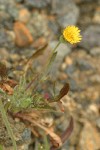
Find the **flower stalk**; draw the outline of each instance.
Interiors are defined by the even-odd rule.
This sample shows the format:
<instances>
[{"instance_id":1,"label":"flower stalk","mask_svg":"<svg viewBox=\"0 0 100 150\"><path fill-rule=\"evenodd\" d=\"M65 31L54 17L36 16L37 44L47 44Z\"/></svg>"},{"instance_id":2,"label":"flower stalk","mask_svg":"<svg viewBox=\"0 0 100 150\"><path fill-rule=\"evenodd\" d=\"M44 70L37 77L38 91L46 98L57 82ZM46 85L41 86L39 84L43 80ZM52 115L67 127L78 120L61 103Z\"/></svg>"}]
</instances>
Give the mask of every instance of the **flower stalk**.
<instances>
[{"instance_id":1,"label":"flower stalk","mask_svg":"<svg viewBox=\"0 0 100 150\"><path fill-rule=\"evenodd\" d=\"M6 128L10 137L12 141L14 150L17 150L17 147L16 142L15 142L13 133L8 120L7 118L7 114L6 114L1 98L0 100L0 109L3 121L4 121Z\"/></svg>"}]
</instances>

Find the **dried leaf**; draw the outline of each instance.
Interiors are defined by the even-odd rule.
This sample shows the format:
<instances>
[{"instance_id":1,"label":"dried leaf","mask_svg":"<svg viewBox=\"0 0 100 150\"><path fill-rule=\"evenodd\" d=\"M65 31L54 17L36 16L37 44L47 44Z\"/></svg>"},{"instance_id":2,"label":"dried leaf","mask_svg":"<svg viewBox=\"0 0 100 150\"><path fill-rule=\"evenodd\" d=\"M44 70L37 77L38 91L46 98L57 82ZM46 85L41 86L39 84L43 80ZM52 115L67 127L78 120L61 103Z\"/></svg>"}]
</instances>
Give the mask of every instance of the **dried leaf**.
<instances>
[{"instance_id":1,"label":"dried leaf","mask_svg":"<svg viewBox=\"0 0 100 150\"><path fill-rule=\"evenodd\" d=\"M2 80L5 80L7 77L7 70L6 65L0 62L0 76Z\"/></svg>"},{"instance_id":2,"label":"dried leaf","mask_svg":"<svg viewBox=\"0 0 100 150\"><path fill-rule=\"evenodd\" d=\"M62 146L62 142L60 136L59 136L53 132L51 131L49 130L51 129L46 129L48 130L47 134L48 133L52 139L52 141L53 147L54 147L58 148Z\"/></svg>"},{"instance_id":3,"label":"dried leaf","mask_svg":"<svg viewBox=\"0 0 100 150\"><path fill-rule=\"evenodd\" d=\"M58 96L59 101L61 98L62 98L68 93L69 89L69 85L70 84L66 83L61 90L59 95Z\"/></svg>"},{"instance_id":4,"label":"dried leaf","mask_svg":"<svg viewBox=\"0 0 100 150\"><path fill-rule=\"evenodd\" d=\"M34 120L34 118L29 116L30 115L26 115L19 113L18 113L13 116L17 117L23 120L25 120L31 123L32 126L32 124L36 126L37 126L42 129L52 138L53 142L54 145L58 147L61 147L62 146L62 142L60 137L51 130L42 125L37 121Z\"/></svg>"},{"instance_id":5,"label":"dried leaf","mask_svg":"<svg viewBox=\"0 0 100 150\"><path fill-rule=\"evenodd\" d=\"M44 46L47 42L46 38L45 38L42 36L40 37L34 41L34 43L32 45L34 48L38 50L39 49L42 47L43 47L43 44Z\"/></svg>"},{"instance_id":6,"label":"dried leaf","mask_svg":"<svg viewBox=\"0 0 100 150\"><path fill-rule=\"evenodd\" d=\"M37 74L31 81L27 86L25 89L25 90L29 90L27 89L31 88L32 84L37 80L38 81L39 74Z\"/></svg>"},{"instance_id":7,"label":"dried leaf","mask_svg":"<svg viewBox=\"0 0 100 150\"><path fill-rule=\"evenodd\" d=\"M40 48L32 55L30 59L32 59L36 58L41 55L42 55L44 51L45 51L48 45L47 42L45 45Z\"/></svg>"},{"instance_id":8,"label":"dried leaf","mask_svg":"<svg viewBox=\"0 0 100 150\"><path fill-rule=\"evenodd\" d=\"M6 83L11 87L13 88L18 84L15 80L9 79L7 79Z\"/></svg>"},{"instance_id":9,"label":"dried leaf","mask_svg":"<svg viewBox=\"0 0 100 150\"><path fill-rule=\"evenodd\" d=\"M74 126L73 122L73 118L71 116L71 119L67 129L66 130L62 135L61 137L62 141L63 144L66 140L67 141L71 134L73 130ZM58 148L53 145L50 149L51 150L57 150Z\"/></svg>"},{"instance_id":10,"label":"dried leaf","mask_svg":"<svg viewBox=\"0 0 100 150\"><path fill-rule=\"evenodd\" d=\"M67 82L60 91L59 95L57 95L54 99L53 101L52 99L52 102L56 102L59 101L68 93L69 89L69 84Z\"/></svg>"},{"instance_id":11,"label":"dried leaf","mask_svg":"<svg viewBox=\"0 0 100 150\"><path fill-rule=\"evenodd\" d=\"M25 69L24 69L26 73L28 69L28 67L29 69L32 64L33 60L37 58L39 56L43 54L48 45L47 43L42 47L40 48L34 53L32 55L28 60L25 66Z\"/></svg>"},{"instance_id":12,"label":"dried leaf","mask_svg":"<svg viewBox=\"0 0 100 150\"><path fill-rule=\"evenodd\" d=\"M3 90L9 94L10 95L14 94L13 93L13 88L11 88L8 84L4 83L3 86Z\"/></svg>"},{"instance_id":13,"label":"dried leaf","mask_svg":"<svg viewBox=\"0 0 100 150\"><path fill-rule=\"evenodd\" d=\"M9 79L5 80L7 81L1 81L0 84L0 88L4 91L8 93L10 95L12 95L14 90L13 89L17 84L17 82L13 80Z\"/></svg>"},{"instance_id":14,"label":"dried leaf","mask_svg":"<svg viewBox=\"0 0 100 150\"><path fill-rule=\"evenodd\" d=\"M72 117L71 117L68 127L64 133L63 133L61 137L63 144L66 140L67 141L71 134L73 130L74 126L74 122Z\"/></svg>"},{"instance_id":15,"label":"dried leaf","mask_svg":"<svg viewBox=\"0 0 100 150\"><path fill-rule=\"evenodd\" d=\"M61 101L59 101L58 104L59 107L62 112L64 112L64 106L63 106Z\"/></svg>"}]
</instances>

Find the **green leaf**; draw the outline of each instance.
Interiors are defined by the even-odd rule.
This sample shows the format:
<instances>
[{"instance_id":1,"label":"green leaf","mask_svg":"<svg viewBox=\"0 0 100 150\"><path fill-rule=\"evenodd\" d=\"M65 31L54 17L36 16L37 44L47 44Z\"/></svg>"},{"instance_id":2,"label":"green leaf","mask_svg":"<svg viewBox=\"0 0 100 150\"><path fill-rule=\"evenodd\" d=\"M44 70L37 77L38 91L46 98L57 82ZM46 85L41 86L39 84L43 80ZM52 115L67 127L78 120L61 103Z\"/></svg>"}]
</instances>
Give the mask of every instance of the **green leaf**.
<instances>
[{"instance_id":1,"label":"green leaf","mask_svg":"<svg viewBox=\"0 0 100 150\"><path fill-rule=\"evenodd\" d=\"M33 98L32 106L30 107L37 109L45 109L54 110L45 99L46 98L42 97L39 93L36 93Z\"/></svg>"},{"instance_id":2,"label":"green leaf","mask_svg":"<svg viewBox=\"0 0 100 150\"><path fill-rule=\"evenodd\" d=\"M0 150L3 150L3 148L1 144L0 146Z\"/></svg>"},{"instance_id":3,"label":"green leaf","mask_svg":"<svg viewBox=\"0 0 100 150\"><path fill-rule=\"evenodd\" d=\"M0 87L0 94L4 94L5 93Z\"/></svg>"},{"instance_id":4,"label":"green leaf","mask_svg":"<svg viewBox=\"0 0 100 150\"><path fill-rule=\"evenodd\" d=\"M47 137L44 133L44 142L45 150L50 150L50 145L48 141Z\"/></svg>"},{"instance_id":5,"label":"green leaf","mask_svg":"<svg viewBox=\"0 0 100 150\"><path fill-rule=\"evenodd\" d=\"M43 47L39 48L30 58L31 59L37 58L39 56L43 54L43 53L46 49L48 45L47 42Z\"/></svg>"},{"instance_id":6,"label":"green leaf","mask_svg":"<svg viewBox=\"0 0 100 150\"><path fill-rule=\"evenodd\" d=\"M20 81L19 85L18 85L15 87L13 95L11 95L8 97L10 100L10 104L8 109L9 109L14 112L17 112L23 110L27 108L30 108L31 103L32 105L33 97L31 95L30 91L27 91L26 93L25 89L26 85L26 81L25 78L22 78Z\"/></svg>"}]
</instances>

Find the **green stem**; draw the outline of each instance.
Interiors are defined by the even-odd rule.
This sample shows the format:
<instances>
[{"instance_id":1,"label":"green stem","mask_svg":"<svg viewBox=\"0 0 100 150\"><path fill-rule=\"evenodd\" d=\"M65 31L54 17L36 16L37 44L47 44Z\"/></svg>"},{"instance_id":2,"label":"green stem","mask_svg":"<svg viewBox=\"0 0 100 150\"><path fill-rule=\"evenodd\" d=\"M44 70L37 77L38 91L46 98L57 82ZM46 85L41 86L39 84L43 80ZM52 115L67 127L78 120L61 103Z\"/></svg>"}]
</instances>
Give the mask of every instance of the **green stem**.
<instances>
[{"instance_id":1,"label":"green stem","mask_svg":"<svg viewBox=\"0 0 100 150\"><path fill-rule=\"evenodd\" d=\"M50 55L49 59L46 65L45 70L48 70L51 60L53 56L56 51L56 50L61 43L60 40L52 51L51 53L51 57Z\"/></svg>"},{"instance_id":2,"label":"green stem","mask_svg":"<svg viewBox=\"0 0 100 150\"><path fill-rule=\"evenodd\" d=\"M56 52L55 51L61 43L60 40L53 50L52 53Z\"/></svg>"},{"instance_id":3,"label":"green stem","mask_svg":"<svg viewBox=\"0 0 100 150\"><path fill-rule=\"evenodd\" d=\"M33 78L33 79L28 85L26 88L27 91L31 86L35 80L38 80L38 84L35 86L34 87L33 91L37 89L36 88L39 84L43 78L43 76L44 78L46 74L49 69L50 63L51 60L56 50L61 43L61 42L60 40L52 51L50 57L49 57L47 62L45 66L43 67L42 71L39 76L37 74L36 78Z\"/></svg>"},{"instance_id":4,"label":"green stem","mask_svg":"<svg viewBox=\"0 0 100 150\"><path fill-rule=\"evenodd\" d=\"M46 150L50 150L50 145L47 138L47 135L45 133L42 135L44 135L43 139L44 137L44 142L45 148Z\"/></svg>"},{"instance_id":5,"label":"green stem","mask_svg":"<svg viewBox=\"0 0 100 150\"><path fill-rule=\"evenodd\" d=\"M9 135L12 141L14 148L14 150L17 150L16 142L15 142L13 133L8 120L7 117L3 104L1 99L0 101L0 109L2 116L4 122L7 129Z\"/></svg>"},{"instance_id":6,"label":"green stem","mask_svg":"<svg viewBox=\"0 0 100 150\"><path fill-rule=\"evenodd\" d=\"M40 82L42 78L43 79L46 75L48 71L49 69L50 71L50 67L52 66L52 64L54 61L56 57L54 58L53 62L51 61L53 56L55 55L53 54L57 51L56 50L61 43L60 40L52 51L50 57L49 57L47 62L43 69L42 73L43 71L43 73L40 80Z\"/></svg>"}]
</instances>

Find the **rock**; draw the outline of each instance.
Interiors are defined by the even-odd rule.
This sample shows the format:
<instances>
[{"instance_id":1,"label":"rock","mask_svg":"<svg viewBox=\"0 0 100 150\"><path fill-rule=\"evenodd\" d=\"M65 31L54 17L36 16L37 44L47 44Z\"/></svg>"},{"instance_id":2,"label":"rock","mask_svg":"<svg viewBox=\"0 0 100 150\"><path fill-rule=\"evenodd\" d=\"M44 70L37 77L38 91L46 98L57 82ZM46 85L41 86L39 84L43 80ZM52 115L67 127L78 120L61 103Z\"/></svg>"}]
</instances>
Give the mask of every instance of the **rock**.
<instances>
[{"instance_id":1,"label":"rock","mask_svg":"<svg viewBox=\"0 0 100 150\"><path fill-rule=\"evenodd\" d=\"M68 74L62 73L60 75L59 73L58 79L62 81L62 80L66 80L68 76L66 75Z\"/></svg>"},{"instance_id":2,"label":"rock","mask_svg":"<svg viewBox=\"0 0 100 150\"><path fill-rule=\"evenodd\" d=\"M57 21L60 26L61 27L63 28L67 26L67 25L76 24L77 21L79 16L79 10L77 6L75 5L74 1L70 0L61 0L63 1L59 0L54 0L52 6L52 10L54 14L57 14Z\"/></svg>"},{"instance_id":3,"label":"rock","mask_svg":"<svg viewBox=\"0 0 100 150\"><path fill-rule=\"evenodd\" d=\"M48 20L48 25L51 30L53 33L54 34L56 35L56 33L57 35L59 31L59 27L56 21L52 20L54 21L51 20L49 22ZM53 36L54 36L54 35L53 35Z\"/></svg>"},{"instance_id":4,"label":"rock","mask_svg":"<svg viewBox=\"0 0 100 150\"><path fill-rule=\"evenodd\" d=\"M42 37L39 38L35 41L34 42L32 45L35 49L40 49L38 48L42 47L47 44L47 42L46 38Z\"/></svg>"},{"instance_id":5,"label":"rock","mask_svg":"<svg viewBox=\"0 0 100 150\"><path fill-rule=\"evenodd\" d=\"M0 46L1 46L6 43L8 42L8 38L6 33L5 30L1 29L0 32Z\"/></svg>"},{"instance_id":6,"label":"rock","mask_svg":"<svg viewBox=\"0 0 100 150\"><path fill-rule=\"evenodd\" d=\"M82 2L94 2L94 0L79 0ZM95 0L96 3L98 0Z\"/></svg>"},{"instance_id":7,"label":"rock","mask_svg":"<svg viewBox=\"0 0 100 150\"><path fill-rule=\"evenodd\" d=\"M15 22L14 24L14 28L15 36L16 36L15 41L16 45L20 47L24 47L29 45L33 42L33 38L29 30L23 23L19 22Z\"/></svg>"},{"instance_id":8,"label":"rock","mask_svg":"<svg viewBox=\"0 0 100 150\"><path fill-rule=\"evenodd\" d=\"M84 48L86 48L86 49L89 53L93 47L98 47L99 46L100 48L100 40L99 42L100 36L100 26L98 25L92 25L88 26L84 32L82 34L83 38L81 42L78 44Z\"/></svg>"},{"instance_id":9,"label":"rock","mask_svg":"<svg viewBox=\"0 0 100 150\"><path fill-rule=\"evenodd\" d=\"M1 123L0 130L0 144L4 146L8 147L8 145L11 145L11 140L10 140L4 125L2 122L1 117L0 115L0 125Z\"/></svg>"},{"instance_id":10,"label":"rock","mask_svg":"<svg viewBox=\"0 0 100 150\"><path fill-rule=\"evenodd\" d=\"M69 121L68 123L69 120L67 115L66 114L66 119L63 118L62 122L60 119L59 122L58 127L57 125L58 130L62 131L62 133L67 129L65 128L69 126L68 125Z\"/></svg>"},{"instance_id":11,"label":"rock","mask_svg":"<svg viewBox=\"0 0 100 150\"><path fill-rule=\"evenodd\" d=\"M27 128L25 128L21 136L22 136L23 141L31 141L31 130Z\"/></svg>"},{"instance_id":12,"label":"rock","mask_svg":"<svg viewBox=\"0 0 100 150\"><path fill-rule=\"evenodd\" d=\"M91 49L90 54L93 56L100 56L100 47L95 47Z\"/></svg>"},{"instance_id":13,"label":"rock","mask_svg":"<svg viewBox=\"0 0 100 150\"><path fill-rule=\"evenodd\" d=\"M8 30L12 30L13 26L13 19L11 18L5 18L3 17L5 16L1 17L0 23L2 27L3 27Z\"/></svg>"},{"instance_id":14,"label":"rock","mask_svg":"<svg viewBox=\"0 0 100 150\"><path fill-rule=\"evenodd\" d=\"M89 78L91 79L89 79L91 83L96 84L100 84L100 75L98 74L94 74L94 75Z\"/></svg>"},{"instance_id":15,"label":"rock","mask_svg":"<svg viewBox=\"0 0 100 150\"><path fill-rule=\"evenodd\" d=\"M8 49L12 49L14 45L14 42L11 34L10 34L5 30L3 29L5 28L0 28L0 47L4 48L2 47L4 47Z\"/></svg>"},{"instance_id":16,"label":"rock","mask_svg":"<svg viewBox=\"0 0 100 150\"><path fill-rule=\"evenodd\" d=\"M76 146L76 142L77 144L79 140L78 136L79 138L80 132L82 128L81 124L75 121L74 120L74 125L75 127L72 135L70 139L70 144L74 146L75 144ZM77 104L76 103L76 105L77 105ZM76 107L76 109L77 109L77 108Z\"/></svg>"},{"instance_id":17,"label":"rock","mask_svg":"<svg viewBox=\"0 0 100 150\"><path fill-rule=\"evenodd\" d=\"M31 13L31 17L32 16L27 26L30 30L32 34L34 37L34 38L38 38L42 36L47 38L50 34L51 36L51 34L48 27L48 23L47 16L44 14L37 12L39 11L35 11Z\"/></svg>"},{"instance_id":18,"label":"rock","mask_svg":"<svg viewBox=\"0 0 100 150\"><path fill-rule=\"evenodd\" d=\"M18 10L16 6L8 5L7 10L7 11L10 16L11 17L15 20L17 20L19 12L19 8Z\"/></svg>"},{"instance_id":19,"label":"rock","mask_svg":"<svg viewBox=\"0 0 100 150\"><path fill-rule=\"evenodd\" d=\"M23 144L21 144L17 145L17 149L24 150L28 150L29 149L27 144L25 143ZM7 146L2 148L4 149L2 150L13 150L13 147L11 146Z\"/></svg>"},{"instance_id":20,"label":"rock","mask_svg":"<svg viewBox=\"0 0 100 150\"><path fill-rule=\"evenodd\" d=\"M78 68L82 71L87 71L93 69L93 68L89 62L83 59L77 59L76 62L76 66L78 66Z\"/></svg>"},{"instance_id":21,"label":"rock","mask_svg":"<svg viewBox=\"0 0 100 150\"><path fill-rule=\"evenodd\" d=\"M40 119L42 125L49 127L49 128L52 127L53 123L54 125L54 121L52 117L48 112L46 116L45 114L42 118L43 119Z\"/></svg>"},{"instance_id":22,"label":"rock","mask_svg":"<svg viewBox=\"0 0 100 150\"><path fill-rule=\"evenodd\" d=\"M30 17L30 11L29 13L28 9L24 8L19 11L19 15L18 20L24 23L27 23L29 21Z\"/></svg>"},{"instance_id":23,"label":"rock","mask_svg":"<svg viewBox=\"0 0 100 150\"><path fill-rule=\"evenodd\" d=\"M66 63L62 63L61 66L61 70L64 71L66 69L67 65Z\"/></svg>"},{"instance_id":24,"label":"rock","mask_svg":"<svg viewBox=\"0 0 100 150\"><path fill-rule=\"evenodd\" d=\"M69 144L69 142L67 142L62 146L61 150L76 150L74 149L70 149L71 147Z\"/></svg>"},{"instance_id":25,"label":"rock","mask_svg":"<svg viewBox=\"0 0 100 150\"><path fill-rule=\"evenodd\" d=\"M0 60L5 59L7 60L9 57L9 51L8 53L7 49L3 48L0 48Z\"/></svg>"},{"instance_id":26,"label":"rock","mask_svg":"<svg viewBox=\"0 0 100 150\"><path fill-rule=\"evenodd\" d=\"M17 3L23 3L25 1L23 0L16 0Z\"/></svg>"},{"instance_id":27,"label":"rock","mask_svg":"<svg viewBox=\"0 0 100 150\"><path fill-rule=\"evenodd\" d=\"M78 107L77 104L71 96L68 96L68 95L64 96L64 98L61 99L62 104L66 110L68 110L68 112L72 113L71 112L74 112ZM74 136L75 134L73 135ZM79 127L77 126L77 127ZM77 128L78 129L78 128ZM73 140L74 141L74 140Z\"/></svg>"},{"instance_id":28,"label":"rock","mask_svg":"<svg viewBox=\"0 0 100 150\"><path fill-rule=\"evenodd\" d=\"M38 1L36 0L25 0L26 7L27 6L31 8L35 8L33 7L38 8L43 8L47 6L48 6L48 5L50 2L50 0L41 0L43 1L39 0Z\"/></svg>"},{"instance_id":29,"label":"rock","mask_svg":"<svg viewBox=\"0 0 100 150\"><path fill-rule=\"evenodd\" d=\"M99 150L100 148L100 137L99 133L94 126L93 127L90 123L86 122L80 135L79 140L79 144L77 148L77 150L97 150L98 149Z\"/></svg>"},{"instance_id":30,"label":"rock","mask_svg":"<svg viewBox=\"0 0 100 150\"><path fill-rule=\"evenodd\" d=\"M67 16L66 14L62 16L57 17L57 21L60 26L60 27L64 28L69 25L73 25L77 23L78 17L78 10L76 13L74 8L72 13L72 11L68 13L67 12Z\"/></svg>"},{"instance_id":31,"label":"rock","mask_svg":"<svg viewBox=\"0 0 100 150\"><path fill-rule=\"evenodd\" d=\"M90 102L88 103L96 101L99 99L99 89L94 86L91 86L87 88L85 92L86 100L83 101L86 101L87 99L87 102ZM93 85L95 85L94 83ZM87 104L87 106L88 106L88 105ZM85 105L85 107L86 107L86 106Z\"/></svg>"},{"instance_id":32,"label":"rock","mask_svg":"<svg viewBox=\"0 0 100 150\"><path fill-rule=\"evenodd\" d=\"M12 26L15 19L16 21L17 17L18 19L19 7L17 7L15 1L11 0L7 1L8 0L0 0L0 24L1 24L6 28L11 30L13 26Z\"/></svg>"},{"instance_id":33,"label":"rock","mask_svg":"<svg viewBox=\"0 0 100 150\"><path fill-rule=\"evenodd\" d=\"M72 75L76 70L76 68L73 64L68 66L67 67L65 70L65 71L68 76L72 76Z\"/></svg>"},{"instance_id":34,"label":"rock","mask_svg":"<svg viewBox=\"0 0 100 150\"><path fill-rule=\"evenodd\" d=\"M69 81L70 89L70 90L74 92L79 90L79 87L77 83L74 79L71 78L67 81Z\"/></svg>"},{"instance_id":35,"label":"rock","mask_svg":"<svg viewBox=\"0 0 100 150\"><path fill-rule=\"evenodd\" d=\"M100 5L100 0L98 0L98 4Z\"/></svg>"},{"instance_id":36,"label":"rock","mask_svg":"<svg viewBox=\"0 0 100 150\"><path fill-rule=\"evenodd\" d=\"M0 8L6 9L6 8L9 4L11 6L15 4L16 3L12 0L6 1L8 0L0 0Z\"/></svg>"},{"instance_id":37,"label":"rock","mask_svg":"<svg viewBox=\"0 0 100 150\"><path fill-rule=\"evenodd\" d=\"M71 5L74 9L74 6L76 9L76 6L74 2L72 1L74 0L61 0L63 1L57 0L53 0L52 3L52 13L59 15L63 15L67 13L67 12L72 10ZM68 9L68 10L67 11L67 9Z\"/></svg>"},{"instance_id":38,"label":"rock","mask_svg":"<svg viewBox=\"0 0 100 150\"><path fill-rule=\"evenodd\" d=\"M10 16L5 10L1 10L3 11L0 11L0 28L4 28L12 30L10 29L12 29L12 25L13 21L12 17L10 17Z\"/></svg>"},{"instance_id":39,"label":"rock","mask_svg":"<svg viewBox=\"0 0 100 150\"><path fill-rule=\"evenodd\" d=\"M100 118L99 118L96 120L96 124L99 129L100 129Z\"/></svg>"},{"instance_id":40,"label":"rock","mask_svg":"<svg viewBox=\"0 0 100 150\"><path fill-rule=\"evenodd\" d=\"M12 54L9 56L9 60L10 59L13 64L14 62L15 61L20 61L20 58L18 54L16 53Z\"/></svg>"},{"instance_id":41,"label":"rock","mask_svg":"<svg viewBox=\"0 0 100 150\"><path fill-rule=\"evenodd\" d=\"M52 74L55 73L57 73L63 60L65 56L69 54L71 51L70 46L69 48L67 44L60 44L60 45L57 49L57 53L58 51L57 56L54 63L52 67ZM52 41L50 44L51 49L52 49L57 45L58 41Z\"/></svg>"},{"instance_id":42,"label":"rock","mask_svg":"<svg viewBox=\"0 0 100 150\"><path fill-rule=\"evenodd\" d=\"M100 5L98 8L97 6L95 13L94 12L93 22L95 23L99 23L100 25Z\"/></svg>"},{"instance_id":43,"label":"rock","mask_svg":"<svg viewBox=\"0 0 100 150\"><path fill-rule=\"evenodd\" d=\"M31 131L30 129L26 129L24 124L21 122L16 122L11 118L9 118L9 120L12 130L14 134L15 139L17 144L18 149L22 150L21 149L20 146L21 146L25 147L22 149L25 150L26 144L28 147L31 142ZM0 116L0 145L1 143L4 147L4 150L13 150L12 142L10 138L9 137L8 133L4 124L1 117L1 113Z\"/></svg>"},{"instance_id":44,"label":"rock","mask_svg":"<svg viewBox=\"0 0 100 150\"><path fill-rule=\"evenodd\" d=\"M96 114L94 115L99 116L99 114L98 110L97 105L94 104L90 104L87 111L87 114L91 113L93 117L93 114Z\"/></svg>"},{"instance_id":45,"label":"rock","mask_svg":"<svg viewBox=\"0 0 100 150\"><path fill-rule=\"evenodd\" d=\"M66 66L67 65L72 65L73 63L73 61L68 55L65 59Z\"/></svg>"}]
</instances>

